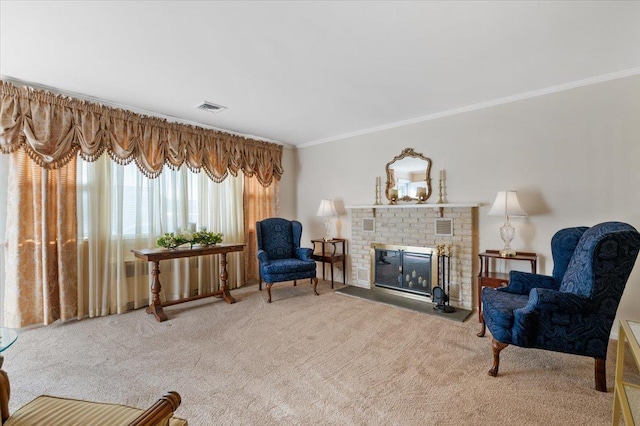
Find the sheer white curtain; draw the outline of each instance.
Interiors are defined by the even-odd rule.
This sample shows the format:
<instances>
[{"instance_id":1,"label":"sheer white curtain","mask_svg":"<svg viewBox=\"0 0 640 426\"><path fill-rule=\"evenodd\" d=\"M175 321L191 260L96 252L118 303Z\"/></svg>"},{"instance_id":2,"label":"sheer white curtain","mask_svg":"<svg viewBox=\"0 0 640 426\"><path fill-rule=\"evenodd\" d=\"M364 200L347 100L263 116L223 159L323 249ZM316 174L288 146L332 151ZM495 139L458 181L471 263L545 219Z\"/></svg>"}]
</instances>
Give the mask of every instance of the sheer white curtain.
<instances>
[{"instance_id":1,"label":"sheer white curtain","mask_svg":"<svg viewBox=\"0 0 640 426\"><path fill-rule=\"evenodd\" d=\"M101 316L147 306L150 292L151 276L150 265L134 257L130 249L155 247L156 237L166 232L174 232L187 227L192 223L211 231L223 233L225 242L243 242L243 176L234 177L230 176L221 183L215 183L203 173L193 173L184 167L176 171L166 168L157 179L149 179L140 173L134 163L122 167L105 155L93 163L79 161L78 168L78 258L79 316ZM161 262L161 300L172 300L217 290L219 285L219 260L216 255L196 258L180 259ZM235 289L244 283L244 253L228 254L228 286Z\"/></svg>"}]
</instances>

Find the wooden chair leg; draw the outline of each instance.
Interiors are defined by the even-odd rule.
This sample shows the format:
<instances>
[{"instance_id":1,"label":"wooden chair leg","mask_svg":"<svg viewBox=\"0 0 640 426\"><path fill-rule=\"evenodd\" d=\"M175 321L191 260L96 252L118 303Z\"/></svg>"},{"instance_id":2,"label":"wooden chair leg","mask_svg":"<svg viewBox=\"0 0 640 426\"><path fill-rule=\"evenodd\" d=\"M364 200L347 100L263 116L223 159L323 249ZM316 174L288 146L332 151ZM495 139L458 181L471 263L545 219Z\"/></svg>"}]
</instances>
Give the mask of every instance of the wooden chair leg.
<instances>
[{"instance_id":1,"label":"wooden chair leg","mask_svg":"<svg viewBox=\"0 0 640 426\"><path fill-rule=\"evenodd\" d=\"M317 287L318 280L315 276L313 279L312 277L313 288L314 294L319 296L319 294L316 289Z\"/></svg>"},{"instance_id":2,"label":"wooden chair leg","mask_svg":"<svg viewBox=\"0 0 640 426\"><path fill-rule=\"evenodd\" d=\"M3 424L9 417L9 410L10 388L10 384L9 379L7 374L4 370L0 369L0 409L1 419L0 424Z\"/></svg>"},{"instance_id":3,"label":"wooden chair leg","mask_svg":"<svg viewBox=\"0 0 640 426\"><path fill-rule=\"evenodd\" d=\"M493 366L488 372L489 376L496 377L499 369L499 353L509 345L498 341L492 338L493 362Z\"/></svg>"},{"instance_id":4,"label":"wooden chair leg","mask_svg":"<svg viewBox=\"0 0 640 426\"><path fill-rule=\"evenodd\" d=\"M266 287L268 294L268 303L270 303L272 302L271 295L271 288L273 284L274 283L266 283Z\"/></svg>"},{"instance_id":5,"label":"wooden chair leg","mask_svg":"<svg viewBox=\"0 0 640 426\"><path fill-rule=\"evenodd\" d=\"M486 333L486 325L483 318L483 320L481 322L481 326L480 330L477 334L477 337L484 337Z\"/></svg>"},{"instance_id":6,"label":"wooden chair leg","mask_svg":"<svg viewBox=\"0 0 640 426\"><path fill-rule=\"evenodd\" d=\"M130 423L129 426L133 426L158 425L169 424L169 418L172 417L174 411L178 408L181 403L181 397L176 391L170 391L172 392L165 393L154 405L150 407L137 418Z\"/></svg>"},{"instance_id":7,"label":"wooden chair leg","mask_svg":"<svg viewBox=\"0 0 640 426\"><path fill-rule=\"evenodd\" d=\"M603 392L607 392L606 377L606 360L603 358L595 358L594 370L595 376L595 387L597 391Z\"/></svg>"}]
</instances>

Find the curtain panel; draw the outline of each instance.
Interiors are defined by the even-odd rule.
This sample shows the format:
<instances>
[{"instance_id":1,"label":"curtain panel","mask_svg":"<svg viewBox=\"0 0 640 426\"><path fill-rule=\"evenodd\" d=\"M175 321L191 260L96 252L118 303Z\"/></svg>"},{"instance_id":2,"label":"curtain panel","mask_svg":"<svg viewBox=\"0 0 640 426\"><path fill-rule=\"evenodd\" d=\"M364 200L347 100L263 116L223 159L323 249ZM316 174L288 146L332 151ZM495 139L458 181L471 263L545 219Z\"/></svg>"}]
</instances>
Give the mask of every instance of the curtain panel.
<instances>
[{"instance_id":1,"label":"curtain panel","mask_svg":"<svg viewBox=\"0 0 640 426\"><path fill-rule=\"evenodd\" d=\"M245 176L255 177L262 186L267 187L282 177L282 146L220 131L177 123L170 123L163 119L145 116L131 112L27 87L17 87L8 82L0 81L0 152L7 154L22 148L32 160L45 169L59 169L71 161L77 154L85 161L95 161L105 152L118 164L128 164L133 161L144 175L153 179L162 173L164 165L176 170L184 164L193 172L204 171L214 182L221 182L230 174L234 176L241 170Z\"/></svg>"},{"instance_id":2,"label":"curtain panel","mask_svg":"<svg viewBox=\"0 0 640 426\"><path fill-rule=\"evenodd\" d=\"M7 206L5 272L4 315L5 325L17 328L39 323L50 324L59 319L65 320L77 317L77 266L76 175L75 157L67 166L51 171L37 166L20 150L9 157L8 190L6 196Z\"/></svg>"},{"instance_id":3,"label":"curtain panel","mask_svg":"<svg viewBox=\"0 0 640 426\"><path fill-rule=\"evenodd\" d=\"M245 243L245 269L247 282L252 283L257 283L259 279L257 252L256 222L278 215L279 207L277 198L279 191L277 182L269 187L264 187L260 185L256 178L244 178L243 200Z\"/></svg>"}]
</instances>

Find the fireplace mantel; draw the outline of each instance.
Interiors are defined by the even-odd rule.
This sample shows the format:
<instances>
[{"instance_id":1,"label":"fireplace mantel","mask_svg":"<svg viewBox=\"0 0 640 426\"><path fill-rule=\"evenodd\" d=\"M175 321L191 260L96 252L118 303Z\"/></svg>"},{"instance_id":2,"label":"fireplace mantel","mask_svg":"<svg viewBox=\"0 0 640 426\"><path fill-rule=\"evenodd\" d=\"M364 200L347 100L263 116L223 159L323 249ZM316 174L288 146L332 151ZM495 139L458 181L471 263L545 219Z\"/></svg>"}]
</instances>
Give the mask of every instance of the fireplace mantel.
<instances>
[{"instance_id":1,"label":"fireplace mantel","mask_svg":"<svg viewBox=\"0 0 640 426\"><path fill-rule=\"evenodd\" d=\"M366 209L370 208L375 209L386 209L409 208L430 208L434 209L445 208L457 208L480 207L482 203L474 202L467 202L463 203L425 203L421 204L413 203L404 203L392 205L390 204L379 204L377 205L373 204L369 205L349 205L345 206L345 209Z\"/></svg>"}]
</instances>

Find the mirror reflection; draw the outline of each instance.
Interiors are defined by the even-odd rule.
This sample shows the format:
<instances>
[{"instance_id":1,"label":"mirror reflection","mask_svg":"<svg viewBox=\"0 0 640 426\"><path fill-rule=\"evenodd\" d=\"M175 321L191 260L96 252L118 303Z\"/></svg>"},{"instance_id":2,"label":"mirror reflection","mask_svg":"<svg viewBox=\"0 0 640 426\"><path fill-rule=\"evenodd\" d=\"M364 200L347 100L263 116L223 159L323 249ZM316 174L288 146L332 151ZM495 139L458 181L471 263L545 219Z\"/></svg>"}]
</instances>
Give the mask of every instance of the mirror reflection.
<instances>
[{"instance_id":1,"label":"mirror reflection","mask_svg":"<svg viewBox=\"0 0 640 426\"><path fill-rule=\"evenodd\" d=\"M431 165L431 160L420 153L415 152L412 148L406 148L390 162L386 166L386 174L387 178L385 195L393 204L397 201L407 201L418 200L422 202L426 201L432 194L430 173Z\"/></svg>"}]
</instances>

